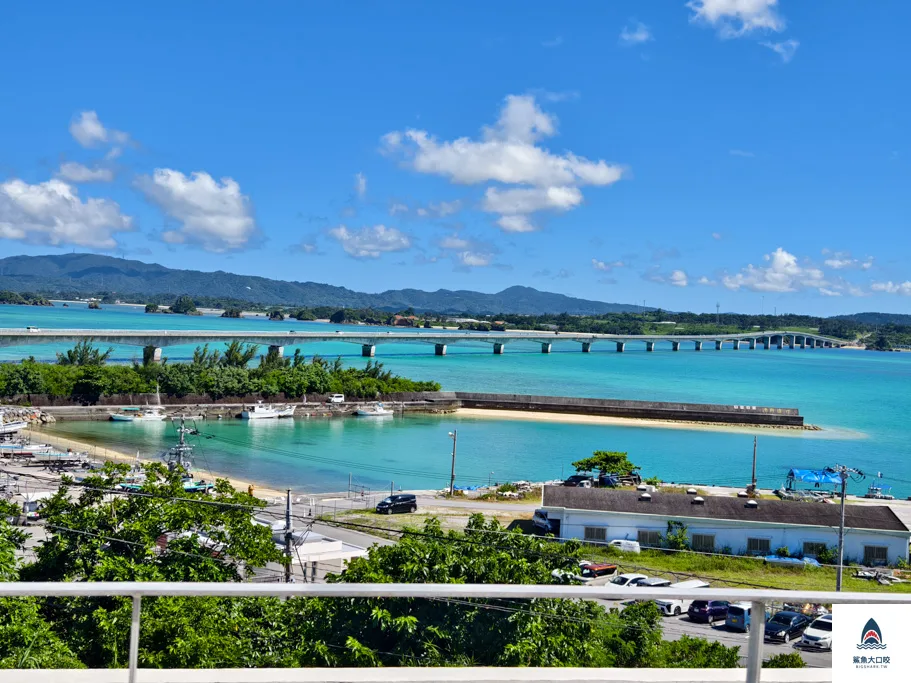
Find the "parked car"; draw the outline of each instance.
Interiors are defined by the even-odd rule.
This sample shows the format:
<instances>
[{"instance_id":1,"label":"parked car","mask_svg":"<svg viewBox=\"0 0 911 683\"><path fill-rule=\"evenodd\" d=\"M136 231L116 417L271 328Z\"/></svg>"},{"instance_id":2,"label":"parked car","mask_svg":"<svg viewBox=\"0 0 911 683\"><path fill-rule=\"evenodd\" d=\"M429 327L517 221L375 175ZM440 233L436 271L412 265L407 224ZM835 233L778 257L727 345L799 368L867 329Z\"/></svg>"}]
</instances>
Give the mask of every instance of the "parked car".
<instances>
[{"instance_id":1,"label":"parked car","mask_svg":"<svg viewBox=\"0 0 911 683\"><path fill-rule=\"evenodd\" d=\"M812 621L803 634L800 644L803 647L824 650L832 650L832 614L827 614Z\"/></svg>"},{"instance_id":2,"label":"parked car","mask_svg":"<svg viewBox=\"0 0 911 683\"><path fill-rule=\"evenodd\" d=\"M572 475L563 482L563 486L570 487L584 487L589 488L593 486L594 480L593 476L577 474L578 475Z\"/></svg>"},{"instance_id":3,"label":"parked car","mask_svg":"<svg viewBox=\"0 0 911 683\"><path fill-rule=\"evenodd\" d=\"M621 587L628 586L635 586L648 579L647 575L632 573L626 573L615 576L611 581L611 584Z\"/></svg>"},{"instance_id":4,"label":"parked car","mask_svg":"<svg viewBox=\"0 0 911 683\"><path fill-rule=\"evenodd\" d=\"M580 575L564 569L554 569L551 573L552 577L559 583L564 584L580 584L584 583Z\"/></svg>"},{"instance_id":5,"label":"parked car","mask_svg":"<svg viewBox=\"0 0 911 683\"><path fill-rule=\"evenodd\" d=\"M664 616L679 616L690 607L691 602L687 599L675 598L668 598L654 601ZM708 583L702 580L694 579L671 584L668 582L670 588L675 589L686 590L709 587Z\"/></svg>"},{"instance_id":6,"label":"parked car","mask_svg":"<svg viewBox=\"0 0 911 683\"><path fill-rule=\"evenodd\" d=\"M731 629L747 632L750 630L751 608L751 603L747 602L730 604L729 606L725 622L725 626Z\"/></svg>"},{"instance_id":7,"label":"parked car","mask_svg":"<svg viewBox=\"0 0 911 683\"><path fill-rule=\"evenodd\" d=\"M538 530L544 533L555 533L556 531L555 527L558 526L553 521L549 519L547 511L542 509L537 509L534 513L532 521L533 521L533 526Z\"/></svg>"},{"instance_id":8,"label":"parked car","mask_svg":"<svg viewBox=\"0 0 911 683\"><path fill-rule=\"evenodd\" d=\"M729 606L729 601L711 600L695 600L690 605L687 612L691 620L700 622L711 623L717 620L721 620L726 619Z\"/></svg>"},{"instance_id":9,"label":"parked car","mask_svg":"<svg viewBox=\"0 0 911 683\"><path fill-rule=\"evenodd\" d=\"M390 514L402 512L415 512L417 509L416 496L413 494L397 494L385 498L376 505L376 512L383 514Z\"/></svg>"},{"instance_id":10,"label":"parked car","mask_svg":"<svg viewBox=\"0 0 911 683\"><path fill-rule=\"evenodd\" d=\"M616 539L611 541L607 544L624 552L641 553L641 548L638 541L634 541L622 539Z\"/></svg>"},{"instance_id":11,"label":"parked car","mask_svg":"<svg viewBox=\"0 0 911 683\"><path fill-rule=\"evenodd\" d=\"M581 577L583 582L593 585L610 582L608 577L615 575L618 569L618 565L606 563L589 563L581 564Z\"/></svg>"},{"instance_id":12,"label":"parked car","mask_svg":"<svg viewBox=\"0 0 911 683\"><path fill-rule=\"evenodd\" d=\"M644 580L638 583L638 587L647 588L662 588L671 586L671 581L664 578L653 577Z\"/></svg>"},{"instance_id":13,"label":"parked car","mask_svg":"<svg viewBox=\"0 0 911 683\"><path fill-rule=\"evenodd\" d=\"M330 394L327 400L328 403L345 403L345 398L344 394Z\"/></svg>"},{"instance_id":14,"label":"parked car","mask_svg":"<svg viewBox=\"0 0 911 683\"><path fill-rule=\"evenodd\" d=\"M800 636L804 633L811 622L811 618L806 615L797 612L789 611L781 611L772 616L766 623L765 632L765 639L771 641L779 641L787 644L793 639Z\"/></svg>"}]
</instances>

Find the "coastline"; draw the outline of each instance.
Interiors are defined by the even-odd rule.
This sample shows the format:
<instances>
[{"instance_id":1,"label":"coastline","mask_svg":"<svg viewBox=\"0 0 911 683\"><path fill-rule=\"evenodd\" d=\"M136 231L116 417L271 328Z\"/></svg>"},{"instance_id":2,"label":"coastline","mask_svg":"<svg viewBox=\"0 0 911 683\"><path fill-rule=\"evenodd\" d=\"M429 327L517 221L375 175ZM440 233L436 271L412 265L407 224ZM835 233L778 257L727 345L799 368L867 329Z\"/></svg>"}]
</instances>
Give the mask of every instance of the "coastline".
<instances>
[{"instance_id":1,"label":"coastline","mask_svg":"<svg viewBox=\"0 0 911 683\"><path fill-rule=\"evenodd\" d=\"M551 422L573 424L668 429L680 429L700 431L713 431L743 433L761 433L785 436L801 436L825 431L819 427L813 426L796 427L765 425L737 425L725 423L699 422L602 416L536 411L528 411L470 408L458 408L455 413L457 417L526 421Z\"/></svg>"},{"instance_id":2,"label":"coastline","mask_svg":"<svg viewBox=\"0 0 911 683\"><path fill-rule=\"evenodd\" d=\"M68 449L78 452L88 453L92 458L132 464L136 461L136 454L131 454L121 450L77 440L62 436L46 429L32 427L28 432L32 437L34 441L43 441L64 451ZM245 491L251 484L254 488L254 496L267 499L285 496L285 492L255 481L242 481L215 471L207 470L208 474L217 479L226 479L236 490ZM155 462L155 459L140 456L140 462Z\"/></svg>"}]
</instances>

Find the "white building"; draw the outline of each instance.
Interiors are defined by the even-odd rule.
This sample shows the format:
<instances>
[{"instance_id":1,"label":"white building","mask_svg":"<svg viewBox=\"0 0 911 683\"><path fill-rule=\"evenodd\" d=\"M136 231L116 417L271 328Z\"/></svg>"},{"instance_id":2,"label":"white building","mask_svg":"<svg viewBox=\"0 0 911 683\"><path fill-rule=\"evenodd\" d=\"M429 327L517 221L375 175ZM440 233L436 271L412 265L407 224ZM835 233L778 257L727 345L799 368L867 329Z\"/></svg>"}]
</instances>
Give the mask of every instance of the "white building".
<instances>
[{"instance_id":1,"label":"white building","mask_svg":"<svg viewBox=\"0 0 911 683\"><path fill-rule=\"evenodd\" d=\"M697 551L763 555L775 553L779 548L787 547L791 555L814 557L824 548L837 547L841 507L833 504L803 503L769 500L749 501L743 498L662 493L644 494L640 492L553 486L545 486L543 494L543 505L558 537L592 541L635 540L643 546L659 546L670 522L680 522L686 526L691 547ZM900 559L908 561L911 532L887 505L846 505L845 559L869 566L895 563Z\"/></svg>"}]
</instances>

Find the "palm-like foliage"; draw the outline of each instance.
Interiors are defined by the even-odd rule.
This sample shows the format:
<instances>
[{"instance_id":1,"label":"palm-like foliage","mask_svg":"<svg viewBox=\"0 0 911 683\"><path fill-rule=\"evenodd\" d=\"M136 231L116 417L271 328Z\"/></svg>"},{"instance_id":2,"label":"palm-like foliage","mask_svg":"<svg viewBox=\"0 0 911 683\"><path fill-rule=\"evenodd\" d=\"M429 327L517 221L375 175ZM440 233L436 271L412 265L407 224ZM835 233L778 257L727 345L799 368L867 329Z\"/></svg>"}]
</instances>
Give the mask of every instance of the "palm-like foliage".
<instances>
[{"instance_id":1,"label":"palm-like foliage","mask_svg":"<svg viewBox=\"0 0 911 683\"><path fill-rule=\"evenodd\" d=\"M220 364L229 367L234 367L245 368L250 361L257 355L258 345L254 344L245 344L242 342L235 340L225 344L226 348L220 359Z\"/></svg>"},{"instance_id":2,"label":"palm-like foliage","mask_svg":"<svg viewBox=\"0 0 911 683\"><path fill-rule=\"evenodd\" d=\"M104 353L93 345L93 337L79 342L75 345L73 349L68 350L64 353L57 353L57 362L59 365L78 366L103 366L113 352L113 347L109 347Z\"/></svg>"}]
</instances>

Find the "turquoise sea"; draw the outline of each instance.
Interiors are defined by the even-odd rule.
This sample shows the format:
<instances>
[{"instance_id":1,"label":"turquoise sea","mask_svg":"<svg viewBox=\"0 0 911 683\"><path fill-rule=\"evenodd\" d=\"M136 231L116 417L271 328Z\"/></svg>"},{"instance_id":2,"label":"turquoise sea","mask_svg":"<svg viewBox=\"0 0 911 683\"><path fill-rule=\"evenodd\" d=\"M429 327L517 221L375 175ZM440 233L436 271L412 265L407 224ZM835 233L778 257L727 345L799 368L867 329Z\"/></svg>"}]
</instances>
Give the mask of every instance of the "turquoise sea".
<instances>
[{"instance_id":1,"label":"turquoise sea","mask_svg":"<svg viewBox=\"0 0 911 683\"><path fill-rule=\"evenodd\" d=\"M554 343L552 355L541 354L538 344L510 344L503 356L494 356L488 343L450 345L447 357L436 357L430 344L377 345L377 358L394 372L417 379L436 379L447 389L798 407L809 423L825 428L820 432L771 432L759 429L758 477L761 486L780 486L789 467L817 468L837 463L850 464L874 475L879 471L896 496L911 496L911 479L906 432L911 401L911 355L841 350L680 350L659 347L653 354L631 345L620 355L611 344L595 345L591 354L582 354L577 343ZM447 432L458 429L457 483L472 484L511 479L551 479L570 473L570 462L596 449L623 450L649 474L667 480L738 486L749 482L753 433L422 416L391 419L301 420L254 424L231 421L203 424L198 465L274 486L316 491L345 489L350 471L355 481L373 488L434 488L448 484L451 442ZM0 306L0 327L158 329L319 330L336 325L255 319L146 315L141 308L114 305L95 312L75 303L66 308ZM122 423L63 423L56 430L82 439L152 454L174 439L172 426ZM303 345L305 355L342 356L348 364L363 364L359 346L339 342ZM51 361L59 347L37 346L0 349L0 360L17 360L28 355ZM193 347L171 347L164 354L177 361L190 355ZM115 358L126 361L141 355L141 349L116 348ZM861 493L871 481L870 477L852 488Z\"/></svg>"}]
</instances>

